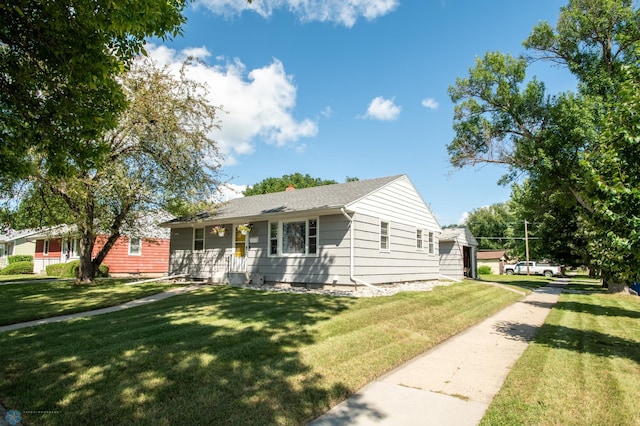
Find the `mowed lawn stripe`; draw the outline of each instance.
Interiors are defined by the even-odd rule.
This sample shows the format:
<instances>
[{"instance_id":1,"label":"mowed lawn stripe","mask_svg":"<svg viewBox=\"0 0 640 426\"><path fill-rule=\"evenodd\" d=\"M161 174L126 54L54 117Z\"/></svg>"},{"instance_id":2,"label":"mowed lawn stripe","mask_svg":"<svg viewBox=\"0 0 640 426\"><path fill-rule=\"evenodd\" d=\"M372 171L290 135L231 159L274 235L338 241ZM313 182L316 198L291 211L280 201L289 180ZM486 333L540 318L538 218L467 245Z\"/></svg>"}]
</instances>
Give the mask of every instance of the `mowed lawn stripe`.
<instances>
[{"instance_id":1,"label":"mowed lawn stripe","mask_svg":"<svg viewBox=\"0 0 640 426\"><path fill-rule=\"evenodd\" d=\"M369 381L430 348L438 342L469 326L521 297L514 292L473 282L438 288L432 292L404 293L389 297L355 299L308 294L276 293L229 287L208 287L151 304L115 313L0 334L0 356L7 362L0 367L0 394L6 407L34 411L58 411L50 414L26 415L27 422L46 425L99 423L156 424L178 424L299 425L322 413Z\"/></svg>"},{"instance_id":2,"label":"mowed lawn stripe","mask_svg":"<svg viewBox=\"0 0 640 426\"><path fill-rule=\"evenodd\" d=\"M97 309L116 305L169 290L178 285L159 282L150 282L133 285L124 285L133 280L115 279L101 279L90 285L76 285L70 280L62 280L8 284L0 285L0 306L6 307L0 311L0 325L6 325Z\"/></svg>"},{"instance_id":3,"label":"mowed lawn stripe","mask_svg":"<svg viewBox=\"0 0 640 426\"><path fill-rule=\"evenodd\" d=\"M640 297L599 294L563 294L535 339L514 367L501 390L494 400L483 420L482 425L522 424L533 425L624 425L635 426L640 424L640 405L638 401L638 384L640 380Z\"/></svg>"}]
</instances>

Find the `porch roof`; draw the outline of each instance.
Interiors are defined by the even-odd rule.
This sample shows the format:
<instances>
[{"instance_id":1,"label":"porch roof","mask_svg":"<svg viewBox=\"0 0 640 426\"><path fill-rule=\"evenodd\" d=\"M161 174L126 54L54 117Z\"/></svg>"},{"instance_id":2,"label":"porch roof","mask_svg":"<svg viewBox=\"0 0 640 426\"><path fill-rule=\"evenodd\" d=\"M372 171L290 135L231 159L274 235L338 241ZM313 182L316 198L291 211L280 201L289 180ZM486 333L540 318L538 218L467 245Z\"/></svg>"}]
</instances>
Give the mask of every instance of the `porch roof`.
<instances>
[{"instance_id":1,"label":"porch roof","mask_svg":"<svg viewBox=\"0 0 640 426\"><path fill-rule=\"evenodd\" d=\"M12 230L13 229L8 230L5 234L0 234L0 243L9 243L17 240L21 238L25 238L26 239L31 236L39 232L41 228L36 229Z\"/></svg>"},{"instance_id":2,"label":"porch roof","mask_svg":"<svg viewBox=\"0 0 640 426\"><path fill-rule=\"evenodd\" d=\"M258 220L259 218L279 215L312 212L337 211L344 208L401 177L405 175L397 175L387 177L300 189L233 199L220 205L215 211L207 212L202 212L192 216L182 217L165 222L159 225L165 227L196 223L222 223L239 219L248 220Z\"/></svg>"}]
</instances>

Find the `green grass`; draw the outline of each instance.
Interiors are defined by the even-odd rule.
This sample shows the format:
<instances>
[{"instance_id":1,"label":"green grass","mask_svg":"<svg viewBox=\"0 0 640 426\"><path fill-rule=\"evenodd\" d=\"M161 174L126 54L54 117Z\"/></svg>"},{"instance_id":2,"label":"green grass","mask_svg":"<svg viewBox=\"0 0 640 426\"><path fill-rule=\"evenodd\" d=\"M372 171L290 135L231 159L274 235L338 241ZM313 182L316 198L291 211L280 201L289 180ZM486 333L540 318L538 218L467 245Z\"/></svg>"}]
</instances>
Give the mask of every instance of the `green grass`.
<instances>
[{"instance_id":1,"label":"green grass","mask_svg":"<svg viewBox=\"0 0 640 426\"><path fill-rule=\"evenodd\" d=\"M26 423L48 425L81 424L150 424L300 425L318 416L370 381L519 299L519 295L501 288L477 283L464 283L438 288L431 292L400 293L395 296L359 299L305 294L267 292L223 286L213 286L121 312L31 328L0 334L0 400L6 408L26 411L56 411L52 413L24 414Z\"/></svg>"},{"instance_id":2,"label":"green grass","mask_svg":"<svg viewBox=\"0 0 640 426\"><path fill-rule=\"evenodd\" d=\"M581 294L562 294L533 342L513 368L504 385L489 408L481 425L640 425L640 408L638 383L640 383L640 297L627 295ZM578 278L576 287L588 288L594 283Z\"/></svg>"},{"instance_id":3,"label":"green grass","mask_svg":"<svg viewBox=\"0 0 640 426\"><path fill-rule=\"evenodd\" d=\"M117 279L97 279L94 285L75 285L73 280L49 280L25 281L18 284L10 284L0 285L0 313L0 325L5 325L95 309L112 306L135 299L164 291L175 286L170 284L154 282L131 285L123 285L133 280Z\"/></svg>"},{"instance_id":4,"label":"green grass","mask_svg":"<svg viewBox=\"0 0 640 426\"><path fill-rule=\"evenodd\" d=\"M577 275L572 277L570 282L567 288L571 290L591 292L606 293L608 288L603 287L600 279L590 278L585 275Z\"/></svg>"},{"instance_id":5,"label":"green grass","mask_svg":"<svg viewBox=\"0 0 640 426\"><path fill-rule=\"evenodd\" d=\"M46 281L54 279L54 278L43 275L37 274L22 274L18 275L0 275L0 282L15 282L36 281Z\"/></svg>"},{"instance_id":6,"label":"green grass","mask_svg":"<svg viewBox=\"0 0 640 426\"><path fill-rule=\"evenodd\" d=\"M523 275L490 274L488 275L480 275L479 278L482 281L499 283L521 289L532 290L543 287L558 278L549 278L539 275L529 275L531 276Z\"/></svg>"}]
</instances>

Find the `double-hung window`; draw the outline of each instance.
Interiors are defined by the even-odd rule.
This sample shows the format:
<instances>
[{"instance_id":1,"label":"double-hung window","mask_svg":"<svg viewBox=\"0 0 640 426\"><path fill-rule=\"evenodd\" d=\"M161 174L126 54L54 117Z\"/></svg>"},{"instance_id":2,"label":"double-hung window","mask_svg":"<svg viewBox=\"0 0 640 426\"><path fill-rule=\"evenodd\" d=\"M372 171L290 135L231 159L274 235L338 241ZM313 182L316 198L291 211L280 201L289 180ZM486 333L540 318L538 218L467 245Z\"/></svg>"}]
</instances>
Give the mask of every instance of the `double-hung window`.
<instances>
[{"instance_id":1,"label":"double-hung window","mask_svg":"<svg viewBox=\"0 0 640 426\"><path fill-rule=\"evenodd\" d=\"M194 239L193 250L196 251L200 251L204 250L204 228L194 228Z\"/></svg>"},{"instance_id":2,"label":"double-hung window","mask_svg":"<svg viewBox=\"0 0 640 426\"><path fill-rule=\"evenodd\" d=\"M307 219L285 220L277 222L270 222L269 229L269 256L313 256L317 255L318 247L318 219Z\"/></svg>"},{"instance_id":3,"label":"double-hung window","mask_svg":"<svg viewBox=\"0 0 640 426\"><path fill-rule=\"evenodd\" d=\"M429 232L428 235L428 250L429 254L435 254L435 237L434 232Z\"/></svg>"},{"instance_id":4,"label":"double-hung window","mask_svg":"<svg viewBox=\"0 0 640 426\"><path fill-rule=\"evenodd\" d=\"M416 249L419 251L423 251L423 245L424 247L423 240L423 230L421 229L417 229L416 232Z\"/></svg>"},{"instance_id":5,"label":"double-hung window","mask_svg":"<svg viewBox=\"0 0 640 426\"><path fill-rule=\"evenodd\" d=\"M390 249L389 234L390 226L389 222L385 221L381 221L380 224L380 250L383 251L389 251Z\"/></svg>"},{"instance_id":6,"label":"double-hung window","mask_svg":"<svg viewBox=\"0 0 640 426\"><path fill-rule=\"evenodd\" d=\"M141 239L139 238L134 237L130 237L129 242L129 255L141 255Z\"/></svg>"},{"instance_id":7,"label":"double-hung window","mask_svg":"<svg viewBox=\"0 0 640 426\"><path fill-rule=\"evenodd\" d=\"M49 254L50 243L49 240L45 240L44 243L43 250L43 254L44 256L48 256Z\"/></svg>"}]
</instances>

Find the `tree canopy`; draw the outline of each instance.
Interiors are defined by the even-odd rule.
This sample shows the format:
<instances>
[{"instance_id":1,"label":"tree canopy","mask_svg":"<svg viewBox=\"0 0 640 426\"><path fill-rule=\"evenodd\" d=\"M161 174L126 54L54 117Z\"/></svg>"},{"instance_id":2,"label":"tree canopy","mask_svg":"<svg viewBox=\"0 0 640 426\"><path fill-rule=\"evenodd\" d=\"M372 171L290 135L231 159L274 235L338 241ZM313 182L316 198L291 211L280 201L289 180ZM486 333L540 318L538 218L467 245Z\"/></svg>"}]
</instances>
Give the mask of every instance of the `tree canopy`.
<instances>
[{"instance_id":1,"label":"tree canopy","mask_svg":"<svg viewBox=\"0 0 640 426\"><path fill-rule=\"evenodd\" d=\"M84 140L87 146L100 145L102 159L91 164L80 161L69 164L65 176L52 173L46 168L37 167L44 159L32 155L33 169L42 171L32 177L35 192L41 191L64 203L71 212L80 235L80 281L93 280L94 272L126 226L133 229L133 221L147 211L162 208L175 198L190 202L212 199L218 184L219 157L216 142L209 136L218 125L216 118L217 108L208 102L206 87L186 77L184 67L177 73L166 67L161 68L148 59L138 58L121 78L121 87L129 106L118 117L118 125L98 140ZM108 235L108 241L95 257L91 258L95 237L99 233Z\"/></svg>"},{"instance_id":2,"label":"tree canopy","mask_svg":"<svg viewBox=\"0 0 640 426\"><path fill-rule=\"evenodd\" d=\"M631 0L571 0L561 11L556 27L544 22L536 26L524 45L530 53L516 58L499 52L492 52L477 60L468 77L458 79L450 89L451 98L456 103L454 119L455 138L448 146L451 162L456 168L484 163L498 163L508 166L507 182L525 173L533 187L556 199L571 199L576 208L578 231L592 249L588 261L607 270L612 282L628 284L640 272L640 196L636 178L640 160L637 149L640 130L637 120L638 83L638 55L640 51L640 14ZM577 91L548 95L544 84L535 78L527 78L526 72L531 61L547 61L567 68L578 79ZM550 198L538 195L538 202L546 206Z\"/></svg>"},{"instance_id":3,"label":"tree canopy","mask_svg":"<svg viewBox=\"0 0 640 426\"><path fill-rule=\"evenodd\" d=\"M478 241L478 249L503 249L507 248L507 231L513 220L507 204L501 203L475 209L469 214L465 224Z\"/></svg>"},{"instance_id":4,"label":"tree canopy","mask_svg":"<svg viewBox=\"0 0 640 426\"><path fill-rule=\"evenodd\" d=\"M30 176L32 163L30 159L34 154L41 158L39 166L45 168L48 173L63 176L78 163L89 167L103 155L104 147L99 143L85 144L87 140L99 141L105 132L116 125L119 113L125 109L127 98L118 81L118 77L124 72L135 56L143 52L143 45L147 37L167 38L177 36L185 19L182 12L186 1L141 0L133 2L120 0L78 1L72 2L56 0L48 1L19 0L0 4L0 140L0 189L9 190L16 180Z\"/></svg>"},{"instance_id":5,"label":"tree canopy","mask_svg":"<svg viewBox=\"0 0 640 426\"><path fill-rule=\"evenodd\" d=\"M243 193L244 196L250 196L285 191L292 184L294 188L299 189L325 185L336 184L336 180L324 180L320 178L312 178L309 174L293 173L295 174L285 175L279 178L269 177L247 188ZM352 180L357 180L357 178L346 178Z\"/></svg>"}]
</instances>

